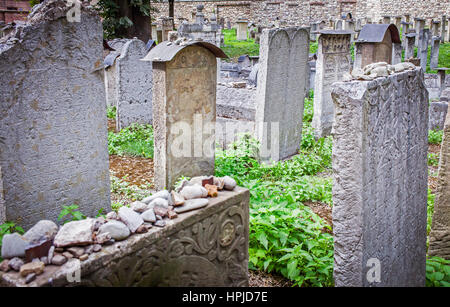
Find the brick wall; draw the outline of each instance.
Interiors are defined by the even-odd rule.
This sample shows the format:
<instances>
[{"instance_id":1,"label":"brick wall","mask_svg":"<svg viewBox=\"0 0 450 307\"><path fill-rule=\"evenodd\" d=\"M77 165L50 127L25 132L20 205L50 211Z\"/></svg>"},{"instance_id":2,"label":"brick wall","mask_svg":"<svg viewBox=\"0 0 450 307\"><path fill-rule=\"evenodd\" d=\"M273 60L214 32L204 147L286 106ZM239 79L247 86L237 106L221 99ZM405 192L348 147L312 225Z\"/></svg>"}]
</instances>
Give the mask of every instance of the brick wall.
<instances>
[{"instance_id":1,"label":"brick wall","mask_svg":"<svg viewBox=\"0 0 450 307\"><path fill-rule=\"evenodd\" d=\"M196 6L200 4L204 5L203 13L209 18L214 10L218 16L218 21L222 16L225 20L225 25L228 20L232 23L239 18L243 18L266 25L282 19L288 25L304 25L314 21L327 20L331 18L336 19L344 12L351 12L354 18L368 17L377 22L384 14L393 16L409 14L413 17L420 17L428 19L440 19L442 15L450 16L450 0L257 0L247 1L241 0L225 1L221 0L195 1L175 1L175 21L177 25L179 17L187 18L190 22L194 21ZM161 11L155 17L168 16L168 2L152 4Z\"/></svg>"},{"instance_id":2,"label":"brick wall","mask_svg":"<svg viewBox=\"0 0 450 307\"><path fill-rule=\"evenodd\" d=\"M28 0L0 0L0 21L7 23L12 22L18 20L26 20L26 17L31 8Z\"/></svg>"}]
</instances>

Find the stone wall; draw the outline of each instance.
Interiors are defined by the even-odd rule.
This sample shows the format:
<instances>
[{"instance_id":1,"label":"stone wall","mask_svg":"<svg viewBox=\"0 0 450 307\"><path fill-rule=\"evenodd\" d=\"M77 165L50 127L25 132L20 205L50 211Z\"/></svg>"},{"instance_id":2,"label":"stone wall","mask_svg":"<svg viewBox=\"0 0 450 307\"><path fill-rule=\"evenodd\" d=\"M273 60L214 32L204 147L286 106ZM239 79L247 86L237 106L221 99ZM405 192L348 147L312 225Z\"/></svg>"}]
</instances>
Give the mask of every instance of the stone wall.
<instances>
[{"instance_id":1,"label":"stone wall","mask_svg":"<svg viewBox=\"0 0 450 307\"><path fill-rule=\"evenodd\" d=\"M196 6L202 3L205 7L204 11L205 17L209 18L214 11L217 15L217 21L224 17L225 23L229 20L232 24L240 18L266 25L279 21L286 22L286 25L304 25L314 21L333 19L338 19L342 13L351 12L354 18L370 17L371 19L380 20L384 14L393 16L408 14L429 19L433 18L440 19L442 15L450 16L450 6L448 0L330 0L295 0L285 1L259 0L245 1L241 0L227 1L208 0L210 1L175 1L175 21L177 25L179 16L185 18L192 22L195 17ZM168 16L168 3L166 2L153 4L159 11L155 17Z\"/></svg>"},{"instance_id":2,"label":"stone wall","mask_svg":"<svg viewBox=\"0 0 450 307\"><path fill-rule=\"evenodd\" d=\"M444 134L441 146L440 158L438 174L438 186L434 206L434 212L432 222L432 228L430 234L428 256L438 256L450 260L450 112L447 112L446 120L444 128Z\"/></svg>"},{"instance_id":3,"label":"stone wall","mask_svg":"<svg viewBox=\"0 0 450 307\"><path fill-rule=\"evenodd\" d=\"M427 171L428 127L428 93L425 89L422 70L418 68L414 70L402 72L370 81L356 81L335 83L332 93L335 108L335 120L333 126L333 225L335 254L334 273L335 286L425 286L425 266L427 211Z\"/></svg>"},{"instance_id":4,"label":"stone wall","mask_svg":"<svg viewBox=\"0 0 450 307\"><path fill-rule=\"evenodd\" d=\"M187 287L198 286L202 287L223 286L235 287L248 285L249 200L249 190L236 186L233 191L220 191L219 196L209 199L209 204L204 208L180 214L177 219L167 220L164 228L153 227L146 233L133 235L124 240L108 246L104 245L100 253L92 254L84 262L72 257L63 266L47 265L45 271L27 286L87 286L94 287L129 286L182 286ZM17 272L0 272L0 286L26 286L25 279ZM80 274L80 282L75 282L76 271ZM68 276L72 278L72 282L68 282Z\"/></svg>"},{"instance_id":5,"label":"stone wall","mask_svg":"<svg viewBox=\"0 0 450 307\"><path fill-rule=\"evenodd\" d=\"M6 220L14 221L26 229L43 218L56 221L63 205L77 204L82 212L95 216L100 208L110 209L110 190L107 143L107 127L103 65L102 28L101 21L94 11L82 6L81 22L68 22L66 18L67 4L62 0L49 0L35 8L26 25L17 29L0 47L0 139L4 140L0 147L0 160L6 209Z\"/></svg>"}]
</instances>

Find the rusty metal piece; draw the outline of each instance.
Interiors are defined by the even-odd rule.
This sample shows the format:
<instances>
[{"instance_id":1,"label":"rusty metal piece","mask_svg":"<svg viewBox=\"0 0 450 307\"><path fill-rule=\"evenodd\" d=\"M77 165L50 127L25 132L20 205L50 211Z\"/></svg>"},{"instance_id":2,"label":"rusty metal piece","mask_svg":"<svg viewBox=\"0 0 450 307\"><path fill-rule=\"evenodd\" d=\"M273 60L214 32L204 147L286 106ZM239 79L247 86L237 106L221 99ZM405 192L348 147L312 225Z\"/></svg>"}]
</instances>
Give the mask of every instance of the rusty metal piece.
<instances>
[{"instance_id":1,"label":"rusty metal piece","mask_svg":"<svg viewBox=\"0 0 450 307\"><path fill-rule=\"evenodd\" d=\"M52 239L48 240L44 240L40 242L30 246L25 250L25 254L26 262L31 262L33 259L38 258L40 259L42 257L47 256L50 249L53 243Z\"/></svg>"}]
</instances>

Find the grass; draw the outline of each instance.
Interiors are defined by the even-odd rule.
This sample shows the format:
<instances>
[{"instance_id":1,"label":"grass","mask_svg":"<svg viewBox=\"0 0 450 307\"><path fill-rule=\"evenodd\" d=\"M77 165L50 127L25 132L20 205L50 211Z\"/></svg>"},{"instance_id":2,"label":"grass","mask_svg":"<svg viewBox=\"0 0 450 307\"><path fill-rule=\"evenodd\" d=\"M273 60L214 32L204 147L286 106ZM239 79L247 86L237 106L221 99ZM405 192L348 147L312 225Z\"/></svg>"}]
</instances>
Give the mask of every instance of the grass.
<instances>
[{"instance_id":1,"label":"grass","mask_svg":"<svg viewBox=\"0 0 450 307\"><path fill-rule=\"evenodd\" d=\"M237 62L237 59L242 55L256 56L259 55L259 44L256 44L253 39L248 39L244 41L240 41L236 39L236 29L223 29L222 32L224 35L224 45L222 49L227 55L230 59L227 61Z\"/></svg>"}]
</instances>

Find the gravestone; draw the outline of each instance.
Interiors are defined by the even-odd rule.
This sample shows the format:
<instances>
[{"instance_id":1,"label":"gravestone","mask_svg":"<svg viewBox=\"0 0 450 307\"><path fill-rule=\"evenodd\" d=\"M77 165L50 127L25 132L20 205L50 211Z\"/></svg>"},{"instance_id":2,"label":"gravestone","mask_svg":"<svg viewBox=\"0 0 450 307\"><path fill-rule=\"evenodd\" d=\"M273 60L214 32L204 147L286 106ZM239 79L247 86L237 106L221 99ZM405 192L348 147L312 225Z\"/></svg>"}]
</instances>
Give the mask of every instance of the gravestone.
<instances>
[{"instance_id":1,"label":"gravestone","mask_svg":"<svg viewBox=\"0 0 450 307\"><path fill-rule=\"evenodd\" d=\"M409 33L409 29L410 23L403 21L401 22L402 28L402 48L405 49L406 49L407 41L407 34Z\"/></svg>"},{"instance_id":2,"label":"gravestone","mask_svg":"<svg viewBox=\"0 0 450 307\"><path fill-rule=\"evenodd\" d=\"M445 41L446 25L447 19L446 15L442 15L441 22L441 29L440 36L442 45Z\"/></svg>"},{"instance_id":3,"label":"gravestone","mask_svg":"<svg viewBox=\"0 0 450 307\"><path fill-rule=\"evenodd\" d=\"M151 28L151 33L152 39L156 41L157 39L157 23L152 23Z\"/></svg>"},{"instance_id":4,"label":"gravestone","mask_svg":"<svg viewBox=\"0 0 450 307\"><path fill-rule=\"evenodd\" d=\"M397 27L392 24L366 24L361 31L357 41L355 41L355 55L354 68L361 68L371 63L384 62L391 64L393 63L393 44L401 44L400 37Z\"/></svg>"},{"instance_id":5,"label":"gravestone","mask_svg":"<svg viewBox=\"0 0 450 307\"><path fill-rule=\"evenodd\" d=\"M429 240L428 256L437 256L445 259L450 260L450 112L447 112L444 129L444 132L441 146L438 176L438 181L434 206L434 210L430 235Z\"/></svg>"},{"instance_id":6,"label":"gravestone","mask_svg":"<svg viewBox=\"0 0 450 307\"><path fill-rule=\"evenodd\" d=\"M3 179L1 168L1 164L0 166L0 224L2 224L6 222L6 215L5 210L6 212L6 207L4 197ZM0 147L2 144L2 139L0 139Z\"/></svg>"},{"instance_id":7,"label":"gravestone","mask_svg":"<svg viewBox=\"0 0 450 307\"><path fill-rule=\"evenodd\" d=\"M383 24L390 24L391 22L391 16L383 16Z\"/></svg>"},{"instance_id":8,"label":"gravestone","mask_svg":"<svg viewBox=\"0 0 450 307\"><path fill-rule=\"evenodd\" d=\"M414 52L416 36L416 33L408 33L406 36L406 41L405 56L405 60L407 59L414 58Z\"/></svg>"},{"instance_id":9,"label":"gravestone","mask_svg":"<svg viewBox=\"0 0 450 307\"><path fill-rule=\"evenodd\" d=\"M444 127L444 125L448 109L448 103L446 102L440 102L432 101L431 103L430 101L429 112L429 130L442 130Z\"/></svg>"},{"instance_id":10,"label":"gravestone","mask_svg":"<svg viewBox=\"0 0 450 307\"><path fill-rule=\"evenodd\" d=\"M414 28L416 31L416 35L417 33L418 40L416 40L416 47L419 47L419 43L421 39L422 31L424 29L425 25L425 19L419 18L414 18L415 22Z\"/></svg>"},{"instance_id":11,"label":"gravestone","mask_svg":"<svg viewBox=\"0 0 450 307\"><path fill-rule=\"evenodd\" d=\"M291 27L280 29L263 29L261 40L258 79L256 99L256 116L257 136L261 143L261 158L266 161L284 159L297 153L301 139L302 123L304 100L308 90L309 28Z\"/></svg>"},{"instance_id":12,"label":"gravestone","mask_svg":"<svg viewBox=\"0 0 450 307\"><path fill-rule=\"evenodd\" d=\"M440 46L440 42L441 38L438 36L432 36L431 41L431 48L430 65L430 69L433 70L437 69L438 67L439 50Z\"/></svg>"},{"instance_id":13,"label":"gravestone","mask_svg":"<svg viewBox=\"0 0 450 307\"><path fill-rule=\"evenodd\" d=\"M151 62L144 62L140 60L147 54L147 49L145 43L138 39L134 38L126 43L122 48L121 54L116 60L116 83L117 99L116 122L116 128L118 131L134 123L141 124L152 124L152 66Z\"/></svg>"},{"instance_id":14,"label":"gravestone","mask_svg":"<svg viewBox=\"0 0 450 307\"><path fill-rule=\"evenodd\" d=\"M426 70L427 63L428 57L428 42L429 36L430 34L429 29L422 29L419 36L419 39L417 51L417 56L420 60L420 65L425 72Z\"/></svg>"},{"instance_id":15,"label":"gravestone","mask_svg":"<svg viewBox=\"0 0 450 307\"><path fill-rule=\"evenodd\" d=\"M165 219L165 228L153 227L144 233L136 233L121 241L108 245L103 245L100 252L91 254L83 261L73 257L61 266L46 266L44 273L36 276L35 280L28 284L25 278L15 271L4 272L0 270L0 287L153 287L224 287L248 287L249 233L249 190L236 186L233 191L222 190L218 193L218 197L208 198L208 205L201 209L180 213L176 219ZM76 283L76 275L80 277Z\"/></svg>"},{"instance_id":16,"label":"gravestone","mask_svg":"<svg viewBox=\"0 0 450 307\"><path fill-rule=\"evenodd\" d=\"M330 134L334 115L334 107L331 95L331 87L332 83L342 80L344 73L349 73L351 68L351 56L350 49L352 32L334 30L336 31L321 31L319 36L314 87L315 91L314 96L314 114L312 124L316 138L324 137Z\"/></svg>"},{"instance_id":17,"label":"gravestone","mask_svg":"<svg viewBox=\"0 0 450 307\"><path fill-rule=\"evenodd\" d=\"M247 29L248 21L244 20L239 20L235 23L237 23L237 40L247 40Z\"/></svg>"},{"instance_id":18,"label":"gravestone","mask_svg":"<svg viewBox=\"0 0 450 307\"><path fill-rule=\"evenodd\" d=\"M423 81L423 72L418 68L367 81L355 81L335 83L331 94L335 105L335 120L333 126L333 211L334 254L334 277L336 286L425 286L427 206L427 171L428 127L428 94Z\"/></svg>"},{"instance_id":19,"label":"gravestone","mask_svg":"<svg viewBox=\"0 0 450 307\"><path fill-rule=\"evenodd\" d=\"M154 181L156 189L166 188L171 189L180 176L191 177L214 174L214 146L215 138L214 129L216 122L216 86L217 70L216 57L227 58L221 49L210 43L192 41L194 42L170 43L161 43L151 50L144 60L153 62L153 113L155 152L154 157Z\"/></svg>"},{"instance_id":20,"label":"gravestone","mask_svg":"<svg viewBox=\"0 0 450 307\"><path fill-rule=\"evenodd\" d=\"M106 102L103 75L103 34L101 20L94 10L81 3L80 22L67 22L66 13L69 9L63 0L49 0L35 6L26 23L10 37L8 42L0 45L0 139L4 140L0 147L0 163L3 183L5 219L16 223L26 229L42 219L56 220L63 206L77 204L82 213L93 216L102 208L110 211L110 188L107 141Z\"/></svg>"}]
</instances>

